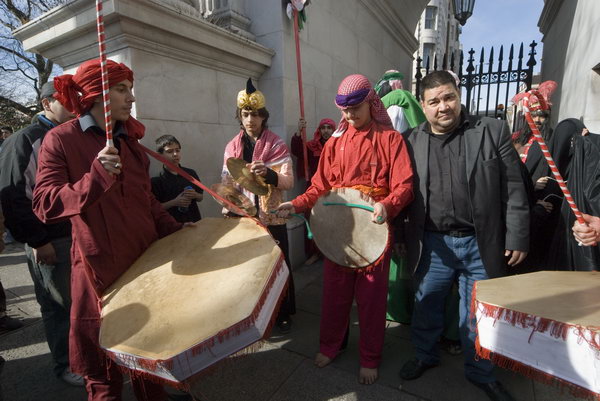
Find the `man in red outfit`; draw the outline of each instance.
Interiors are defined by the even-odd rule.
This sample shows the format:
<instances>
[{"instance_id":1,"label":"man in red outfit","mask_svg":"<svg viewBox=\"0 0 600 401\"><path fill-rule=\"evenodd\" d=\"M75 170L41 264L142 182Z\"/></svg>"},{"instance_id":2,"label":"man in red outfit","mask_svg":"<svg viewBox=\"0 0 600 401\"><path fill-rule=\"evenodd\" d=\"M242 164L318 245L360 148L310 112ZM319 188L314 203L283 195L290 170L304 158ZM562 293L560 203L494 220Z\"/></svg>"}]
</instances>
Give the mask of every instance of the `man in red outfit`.
<instances>
[{"instance_id":1,"label":"man in red outfit","mask_svg":"<svg viewBox=\"0 0 600 401\"><path fill-rule=\"evenodd\" d=\"M175 221L161 206L151 193L148 171L149 161L138 141L144 135L145 127L130 115L135 98L132 93L133 73L127 66L107 60L115 148L105 146L105 139L100 66L100 60L90 60L79 67L74 75L65 75L55 78L56 96L64 106L79 117L53 129L47 134L40 150L37 177L33 203L35 213L45 223L55 223L69 219L72 224L72 298L70 344L70 362L72 371L85 377L89 401L102 400L121 400L123 378L115 364L110 362L98 343L100 323L99 296L156 240L181 228L182 224ZM166 394L161 386L132 375L132 384L138 400L166 400Z\"/></svg>"},{"instance_id":2,"label":"man in red outfit","mask_svg":"<svg viewBox=\"0 0 600 401\"><path fill-rule=\"evenodd\" d=\"M311 185L306 192L292 201L281 204L278 210L279 216L286 216L290 213L301 212L314 206L320 196L326 194L330 189L347 187L357 189L373 197L376 202L372 218L373 224L383 224L392 220L412 199L412 168L403 138L392 126L385 108L366 77L357 74L348 76L341 82L336 99L336 104L342 114L339 128L325 145L317 171L313 176ZM315 364L320 367L328 365L336 356L340 349L348 326L350 310L355 297L358 305L360 332L360 362L359 383L372 384L377 379L384 339L388 278L391 249L387 249L379 263L359 272L336 264L326 258L324 264L324 277L320 337L320 350L315 359Z\"/></svg>"}]
</instances>

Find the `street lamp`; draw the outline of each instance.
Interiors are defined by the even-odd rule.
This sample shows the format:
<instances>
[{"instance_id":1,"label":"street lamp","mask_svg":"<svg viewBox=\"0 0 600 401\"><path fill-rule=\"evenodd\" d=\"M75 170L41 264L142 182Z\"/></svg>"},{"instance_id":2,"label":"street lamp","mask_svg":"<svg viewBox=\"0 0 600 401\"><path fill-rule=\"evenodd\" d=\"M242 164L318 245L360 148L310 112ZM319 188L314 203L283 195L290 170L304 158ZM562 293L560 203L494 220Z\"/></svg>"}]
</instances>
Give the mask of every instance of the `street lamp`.
<instances>
[{"instance_id":1,"label":"street lamp","mask_svg":"<svg viewBox=\"0 0 600 401\"><path fill-rule=\"evenodd\" d=\"M460 23L463 27L465 25L467 20L472 14L474 6L475 0L454 0L455 12L454 16Z\"/></svg>"}]
</instances>

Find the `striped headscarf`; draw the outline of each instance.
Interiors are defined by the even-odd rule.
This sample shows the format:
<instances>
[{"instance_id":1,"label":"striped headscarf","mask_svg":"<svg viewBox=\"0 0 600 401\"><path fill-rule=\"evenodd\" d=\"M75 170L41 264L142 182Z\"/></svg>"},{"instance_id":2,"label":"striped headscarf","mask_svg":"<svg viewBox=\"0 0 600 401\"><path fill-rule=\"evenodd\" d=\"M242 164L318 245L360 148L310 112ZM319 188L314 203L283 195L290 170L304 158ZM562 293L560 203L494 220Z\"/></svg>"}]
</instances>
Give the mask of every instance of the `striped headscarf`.
<instances>
[{"instance_id":1,"label":"striped headscarf","mask_svg":"<svg viewBox=\"0 0 600 401\"><path fill-rule=\"evenodd\" d=\"M394 129L385 107L375 92L370 82L364 75L358 74L354 74L348 76L340 83L335 100L336 106L341 110L350 107L356 106L366 101L370 106L371 117L378 123L388 128ZM341 136L347 129L349 124L342 115L338 129L332 136Z\"/></svg>"}]
</instances>

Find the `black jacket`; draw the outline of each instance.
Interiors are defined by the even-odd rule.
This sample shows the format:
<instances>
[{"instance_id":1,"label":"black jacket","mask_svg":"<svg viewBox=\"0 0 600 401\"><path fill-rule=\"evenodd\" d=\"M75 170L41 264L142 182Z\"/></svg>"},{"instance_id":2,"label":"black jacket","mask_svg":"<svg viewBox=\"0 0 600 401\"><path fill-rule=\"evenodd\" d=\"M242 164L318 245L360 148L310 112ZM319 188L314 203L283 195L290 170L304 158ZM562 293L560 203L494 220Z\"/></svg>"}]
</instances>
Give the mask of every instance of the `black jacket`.
<instances>
[{"instance_id":1,"label":"black jacket","mask_svg":"<svg viewBox=\"0 0 600 401\"><path fill-rule=\"evenodd\" d=\"M37 167L38 153L43 139L46 134L53 126L51 122L44 118L39 118L37 122L17 132L4 141L0 154L0 199L5 219L5 225L17 241L28 244L31 248L36 248L46 244L54 239L71 236L70 222L66 222L55 224L44 224L34 214L32 208L32 195L35 184L35 178Z\"/></svg>"},{"instance_id":2,"label":"black jacket","mask_svg":"<svg viewBox=\"0 0 600 401\"><path fill-rule=\"evenodd\" d=\"M468 116L468 126L464 132L464 141L466 152L466 173L468 181L470 205L478 244L482 260L490 278L502 276L507 272L506 259L503 255L505 249L527 251L529 247L529 207L527 195L521 175L518 156L511 142L508 128L504 122L486 117ZM427 197L437 195L428 193L429 158L429 138L425 130L426 122L404 135L413 164L413 171L415 200L407 207L407 218L404 226L407 243L408 267L414 271L417 267L421 254L427 201Z\"/></svg>"}]
</instances>

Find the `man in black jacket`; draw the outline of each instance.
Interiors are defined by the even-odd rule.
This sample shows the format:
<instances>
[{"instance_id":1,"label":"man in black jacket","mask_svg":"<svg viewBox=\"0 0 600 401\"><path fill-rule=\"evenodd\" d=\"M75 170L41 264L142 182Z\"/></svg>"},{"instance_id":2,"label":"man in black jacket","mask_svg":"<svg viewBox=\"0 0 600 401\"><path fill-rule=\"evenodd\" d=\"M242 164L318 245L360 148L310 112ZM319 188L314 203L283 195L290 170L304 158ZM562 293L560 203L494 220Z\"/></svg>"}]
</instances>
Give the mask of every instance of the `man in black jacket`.
<instances>
[{"instance_id":1,"label":"man in black jacket","mask_svg":"<svg viewBox=\"0 0 600 401\"><path fill-rule=\"evenodd\" d=\"M34 214L32 208L32 194L35 184L38 153L45 135L52 128L73 118L72 114L65 109L59 101L53 98L55 91L53 80L43 85L40 96L43 112L39 115L37 121L9 137L3 144L0 154L0 198L5 219L5 224L17 241L24 243L28 265L33 282L37 300L40 305L47 340L54 362L54 373L68 384L79 386L83 386L83 378L70 372L68 348L69 320L71 300L70 293L70 267L71 227L68 221L55 224L43 224Z\"/></svg>"},{"instance_id":2,"label":"man in black jacket","mask_svg":"<svg viewBox=\"0 0 600 401\"><path fill-rule=\"evenodd\" d=\"M453 283L458 277L460 300L460 333L464 356L465 375L468 380L486 392L491 400L514 400L493 375L491 362L475 356L475 333L470 330L475 324L468 314L474 281L506 275L507 266L513 266L521 262L527 254L529 241L529 206L520 171L518 156L512 145L506 123L492 118L471 116L461 110L460 95L454 79L447 71L436 71L423 78L421 89L422 104L427 121L406 135L406 143L413 162L415 200L407 209L407 257L409 269L413 269L417 285L411 332L416 357L405 364L400 372L402 379L411 380L420 377L426 370L440 364L436 343L444 327L443 311L445 298Z\"/></svg>"}]
</instances>

